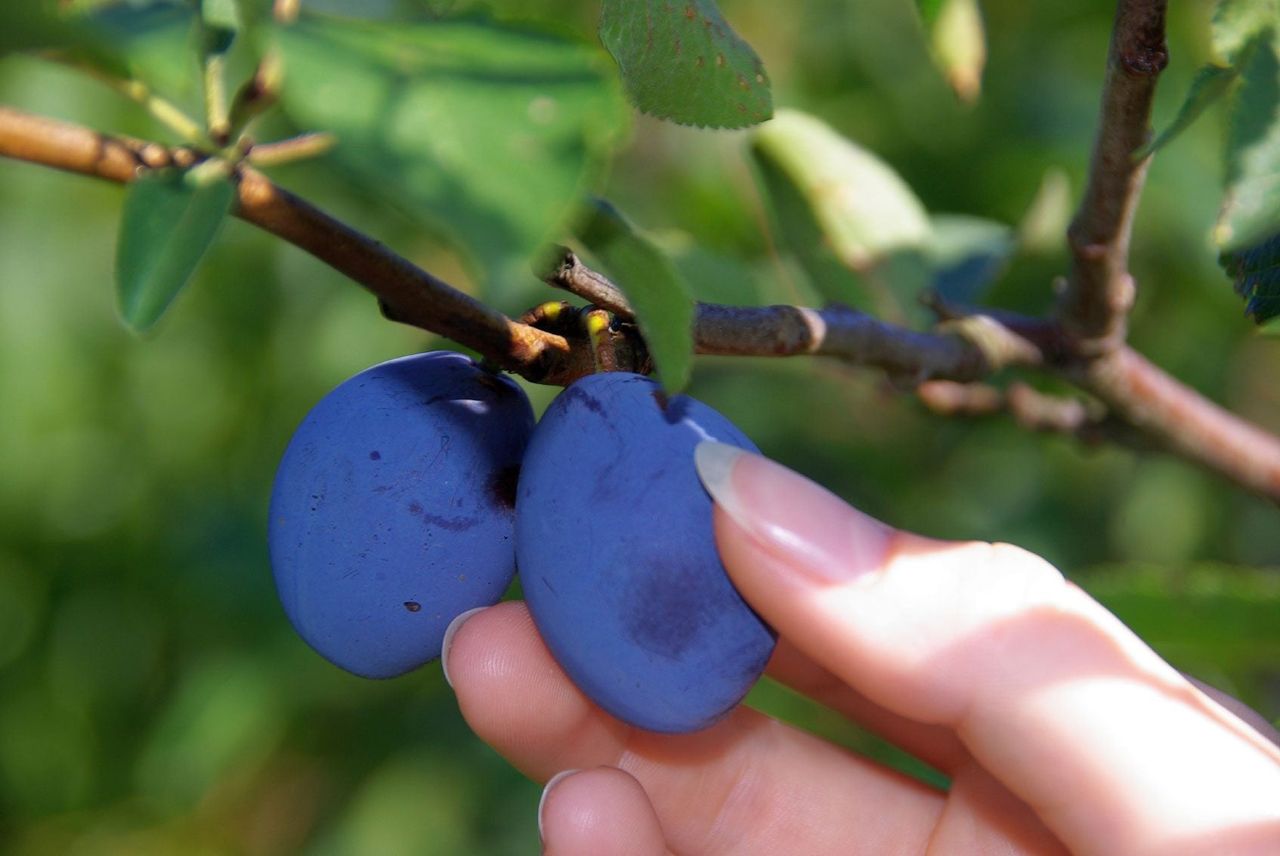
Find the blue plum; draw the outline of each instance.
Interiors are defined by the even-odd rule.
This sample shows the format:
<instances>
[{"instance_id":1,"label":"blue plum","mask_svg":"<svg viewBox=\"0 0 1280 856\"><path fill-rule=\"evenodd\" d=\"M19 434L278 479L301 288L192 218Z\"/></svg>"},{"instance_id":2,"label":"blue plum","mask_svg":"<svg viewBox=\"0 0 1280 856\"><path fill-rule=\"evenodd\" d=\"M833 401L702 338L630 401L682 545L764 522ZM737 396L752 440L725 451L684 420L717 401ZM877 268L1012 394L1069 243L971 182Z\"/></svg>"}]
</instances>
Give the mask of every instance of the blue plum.
<instances>
[{"instance_id":1,"label":"blue plum","mask_svg":"<svg viewBox=\"0 0 1280 856\"><path fill-rule=\"evenodd\" d=\"M621 372L592 375L576 382L557 397L540 420L526 453L517 499L516 544L523 592L536 624L549 649L576 685L606 711L623 721L651 731L682 734L709 726L735 706L759 677L773 649L776 637L733 588L717 554L712 527L712 503L694 471L694 449L701 440L712 439L753 451L755 447L734 425L712 409L688 396L664 397L659 386L643 376Z\"/></svg>"},{"instance_id":2,"label":"blue plum","mask_svg":"<svg viewBox=\"0 0 1280 856\"><path fill-rule=\"evenodd\" d=\"M303 639L334 664L363 677L384 678L403 674L439 656L443 634L450 621L462 611L497 602L514 575L514 501L517 473L535 420L526 396L512 381L486 372L461 353L433 352L396 359L365 370L336 387L308 413L288 445L276 475L270 507L269 546L276 586L287 616Z\"/></svg>"}]
</instances>

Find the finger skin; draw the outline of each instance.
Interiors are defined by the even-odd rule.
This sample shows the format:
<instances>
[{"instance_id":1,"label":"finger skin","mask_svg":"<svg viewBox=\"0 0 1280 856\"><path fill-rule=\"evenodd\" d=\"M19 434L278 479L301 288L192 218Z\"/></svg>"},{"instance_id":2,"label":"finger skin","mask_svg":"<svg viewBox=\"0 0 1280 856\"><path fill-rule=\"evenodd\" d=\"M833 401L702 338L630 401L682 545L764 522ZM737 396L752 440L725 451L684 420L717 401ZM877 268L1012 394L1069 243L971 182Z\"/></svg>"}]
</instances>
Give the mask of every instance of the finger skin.
<instances>
[{"instance_id":1,"label":"finger skin","mask_svg":"<svg viewBox=\"0 0 1280 856\"><path fill-rule=\"evenodd\" d=\"M1189 843L1280 822L1280 752L1194 688L1111 615L1041 559L1009 545L943 543L895 531L865 517L805 479L757 456L742 454L729 470L730 496L715 488L717 541L726 567L743 596L792 645L870 700L902 718L953 729L973 758L1034 811L1075 853L1192 853Z\"/></svg>"},{"instance_id":2,"label":"finger skin","mask_svg":"<svg viewBox=\"0 0 1280 856\"><path fill-rule=\"evenodd\" d=\"M669 856L659 819L644 789L634 777L624 771L611 767L599 767L594 769L574 772L549 784L540 809L540 828L545 856Z\"/></svg>"},{"instance_id":3,"label":"finger skin","mask_svg":"<svg viewBox=\"0 0 1280 856\"><path fill-rule=\"evenodd\" d=\"M872 701L816 662L785 638L780 640L766 671L772 678L842 714L863 728L876 734L944 773L951 775L958 769L972 761L969 753L952 729L938 725L927 724L901 716Z\"/></svg>"},{"instance_id":4,"label":"finger skin","mask_svg":"<svg viewBox=\"0 0 1280 856\"><path fill-rule=\"evenodd\" d=\"M700 854L860 854L921 853L942 807L943 795L917 782L745 708L738 708L717 725L692 735L658 735L631 728L608 716L580 693L552 660L522 603L503 603L471 616L454 634L447 655L449 672L464 717L474 732L530 777L543 782L561 770L616 766L635 777L649 794L671 850L689 856Z\"/></svg>"}]
</instances>

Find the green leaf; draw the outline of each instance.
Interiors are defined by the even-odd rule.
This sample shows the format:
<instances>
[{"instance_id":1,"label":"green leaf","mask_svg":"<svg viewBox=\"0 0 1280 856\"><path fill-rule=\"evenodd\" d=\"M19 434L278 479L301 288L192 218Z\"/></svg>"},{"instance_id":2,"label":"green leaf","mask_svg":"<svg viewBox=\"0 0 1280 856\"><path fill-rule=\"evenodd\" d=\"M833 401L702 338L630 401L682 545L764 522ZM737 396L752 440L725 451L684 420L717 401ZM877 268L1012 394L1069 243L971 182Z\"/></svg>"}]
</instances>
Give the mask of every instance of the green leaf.
<instances>
[{"instance_id":1,"label":"green leaf","mask_svg":"<svg viewBox=\"0 0 1280 856\"><path fill-rule=\"evenodd\" d=\"M1259 325L1280 316L1280 233L1250 248L1221 254L1219 260L1227 274L1233 279L1236 292L1246 300L1246 311Z\"/></svg>"},{"instance_id":2,"label":"green leaf","mask_svg":"<svg viewBox=\"0 0 1280 856\"><path fill-rule=\"evenodd\" d=\"M462 249L474 272L495 297L510 297L521 283L534 284L526 263L539 247L562 231L583 191L600 179L600 168L626 120L626 109L598 54L584 46L526 30L474 20L383 23L306 16L292 26L275 31L284 62L283 105L290 118L306 130L334 132L339 142L332 155L361 182L440 232Z\"/></svg>"},{"instance_id":3,"label":"green leaf","mask_svg":"<svg viewBox=\"0 0 1280 856\"><path fill-rule=\"evenodd\" d=\"M943 0L931 24L931 51L936 64L955 93L964 103L976 100L981 90L981 80L987 57L986 37L980 9L977 0Z\"/></svg>"},{"instance_id":4,"label":"green leaf","mask_svg":"<svg viewBox=\"0 0 1280 856\"><path fill-rule=\"evenodd\" d=\"M1280 230L1280 60L1276 30L1268 30L1254 40L1242 56L1239 68L1241 84L1234 94L1230 108L1226 151L1227 189L1223 206L1214 235L1220 249L1230 251L1245 248Z\"/></svg>"},{"instance_id":5,"label":"green leaf","mask_svg":"<svg viewBox=\"0 0 1280 856\"><path fill-rule=\"evenodd\" d=\"M200 0L200 11L204 37L207 52L211 54L225 54L229 49L243 26L237 0Z\"/></svg>"},{"instance_id":6,"label":"green leaf","mask_svg":"<svg viewBox=\"0 0 1280 856\"><path fill-rule=\"evenodd\" d=\"M639 110L677 123L720 128L742 128L764 121L772 115L772 98L769 80L755 51L728 26L712 0L685 0L679 4L663 0L603 0L599 32L602 42L617 62L628 96Z\"/></svg>"},{"instance_id":7,"label":"green leaf","mask_svg":"<svg viewBox=\"0 0 1280 856\"><path fill-rule=\"evenodd\" d=\"M812 208L791 179L775 162L753 146L752 152L755 171L768 204L770 225L778 243L788 249L799 263L813 288L827 301L865 308L867 286L862 277L838 258L827 240Z\"/></svg>"},{"instance_id":8,"label":"green leaf","mask_svg":"<svg viewBox=\"0 0 1280 856\"><path fill-rule=\"evenodd\" d=\"M947 214L935 216L932 220L933 239L926 252L933 271L933 289L947 301L963 304L975 303L1005 269L1017 246L1013 230L1005 224L972 216Z\"/></svg>"},{"instance_id":9,"label":"green leaf","mask_svg":"<svg viewBox=\"0 0 1280 856\"><path fill-rule=\"evenodd\" d=\"M1141 565L1099 567L1080 573L1076 581L1177 667L1194 672L1209 665L1230 672L1245 672L1270 668L1280 659L1280 623L1274 619L1280 607L1280 576L1275 570L1205 564L1188 567L1165 567Z\"/></svg>"},{"instance_id":10,"label":"green leaf","mask_svg":"<svg viewBox=\"0 0 1280 856\"><path fill-rule=\"evenodd\" d=\"M937 19L946 0L916 0L915 4L922 21L927 25L931 25Z\"/></svg>"},{"instance_id":11,"label":"green leaf","mask_svg":"<svg viewBox=\"0 0 1280 856\"><path fill-rule=\"evenodd\" d=\"M1236 78L1236 69L1214 65L1206 65L1198 71L1178 112L1172 123L1150 142L1134 154L1136 158L1146 157L1169 143L1188 127L1209 107L1225 93Z\"/></svg>"},{"instance_id":12,"label":"green leaf","mask_svg":"<svg viewBox=\"0 0 1280 856\"><path fill-rule=\"evenodd\" d=\"M140 80L152 90L174 100L181 100L197 94L198 67L195 37L197 17L190 5L161 2L145 6L117 5L87 15L82 20L91 41L89 48L77 54L81 59L115 77Z\"/></svg>"},{"instance_id":13,"label":"green leaf","mask_svg":"<svg viewBox=\"0 0 1280 856\"><path fill-rule=\"evenodd\" d=\"M16 2L0 2L0 56L10 52L68 46L81 40L84 36L74 24L57 15L50 3L37 0L24 0Z\"/></svg>"},{"instance_id":14,"label":"green leaf","mask_svg":"<svg viewBox=\"0 0 1280 856\"><path fill-rule=\"evenodd\" d=\"M628 298L664 388L669 393L678 393L687 383L692 369L694 303L689 289L669 258L649 240L635 230L613 206L601 199L590 206L587 219L578 229L579 238L601 262Z\"/></svg>"},{"instance_id":15,"label":"green leaf","mask_svg":"<svg viewBox=\"0 0 1280 856\"><path fill-rule=\"evenodd\" d=\"M1211 30L1211 41L1215 52L1227 65L1234 65L1252 40L1265 30L1275 26L1280 19L1280 3L1275 0L1219 0L1213 14Z\"/></svg>"},{"instance_id":16,"label":"green leaf","mask_svg":"<svg viewBox=\"0 0 1280 856\"><path fill-rule=\"evenodd\" d=\"M146 173L128 185L117 246L116 273L118 303L122 317L129 326L140 332L153 326L191 277L230 209L235 196L235 188L228 179L220 177L199 186L189 179L191 175L172 170Z\"/></svg>"},{"instance_id":17,"label":"green leaf","mask_svg":"<svg viewBox=\"0 0 1280 856\"><path fill-rule=\"evenodd\" d=\"M932 235L926 210L905 182L882 160L843 137L820 120L797 111L784 110L754 133L752 150L781 223L787 223L798 204L806 208L817 229L817 235L809 234L806 226L795 227L794 239L801 245L810 244L797 255L820 261L824 252L812 244L818 239L843 266L866 277L878 273L889 279L895 290L903 291L920 284L924 269L912 261L924 250ZM840 281L830 269L820 279L837 288L846 288L849 281ZM849 300L850 294L826 294L832 300Z\"/></svg>"}]
</instances>

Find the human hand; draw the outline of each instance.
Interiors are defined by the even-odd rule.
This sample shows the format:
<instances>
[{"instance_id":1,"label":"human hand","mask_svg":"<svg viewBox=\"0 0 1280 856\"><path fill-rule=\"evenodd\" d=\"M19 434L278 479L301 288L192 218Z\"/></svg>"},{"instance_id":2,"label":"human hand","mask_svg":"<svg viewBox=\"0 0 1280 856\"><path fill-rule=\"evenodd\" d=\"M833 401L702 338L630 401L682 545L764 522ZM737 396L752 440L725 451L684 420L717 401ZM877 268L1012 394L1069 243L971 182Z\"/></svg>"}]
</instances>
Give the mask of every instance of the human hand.
<instances>
[{"instance_id":1,"label":"human hand","mask_svg":"<svg viewBox=\"0 0 1280 856\"><path fill-rule=\"evenodd\" d=\"M600 711L570 683L544 647L522 603L504 603L458 619L446 637L446 671L471 728L532 779L547 782L539 819L547 854L581 854L1077 853L1081 854L1280 853L1280 749L1185 680L1120 622L1043 560L1012 545L940 542L888 528L782 466L716 443L698 447L699 472L716 501L715 526L723 562L742 595L780 634L769 674L890 740L952 777L945 794L741 706L714 727L691 735L658 735L631 728Z\"/></svg>"}]
</instances>

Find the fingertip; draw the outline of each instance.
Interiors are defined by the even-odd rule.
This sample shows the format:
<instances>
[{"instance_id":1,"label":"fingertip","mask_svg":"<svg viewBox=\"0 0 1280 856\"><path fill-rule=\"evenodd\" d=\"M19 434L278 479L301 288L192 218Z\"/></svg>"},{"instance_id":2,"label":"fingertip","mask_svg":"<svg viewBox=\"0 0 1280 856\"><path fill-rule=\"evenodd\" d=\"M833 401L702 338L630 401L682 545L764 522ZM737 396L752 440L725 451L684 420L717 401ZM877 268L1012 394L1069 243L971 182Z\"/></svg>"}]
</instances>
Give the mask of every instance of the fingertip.
<instances>
[{"instance_id":1,"label":"fingertip","mask_svg":"<svg viewBox=\"0 0 1280 856\"><path fill-rule=\"evenodd\" d=\"M539 829L545 853L551 856L598 856L606 853L612 856L665 856L668 852L660 821L648 796L639 782L632 775L613 767L598 767L590 770L561 772L548 782L539 806Z\"/></svg>"},{"instance_id":2,"label":"fingertip","mask_svg":"<svg viewBox=\"0 0 1280 856\"><path fill-rule=\"evenodd\" d=\"M465 622L489 607L478 607L463 612L454 618L447 627L442 639L440 660L443 677L448 685L452 688L453 682L450 676L449 665L449 657L454 638Z\"/></svg>"}]
</instances>

